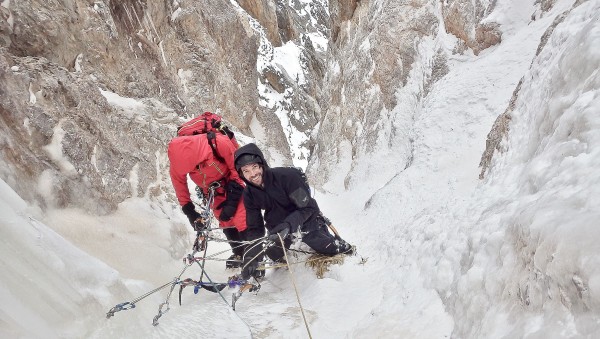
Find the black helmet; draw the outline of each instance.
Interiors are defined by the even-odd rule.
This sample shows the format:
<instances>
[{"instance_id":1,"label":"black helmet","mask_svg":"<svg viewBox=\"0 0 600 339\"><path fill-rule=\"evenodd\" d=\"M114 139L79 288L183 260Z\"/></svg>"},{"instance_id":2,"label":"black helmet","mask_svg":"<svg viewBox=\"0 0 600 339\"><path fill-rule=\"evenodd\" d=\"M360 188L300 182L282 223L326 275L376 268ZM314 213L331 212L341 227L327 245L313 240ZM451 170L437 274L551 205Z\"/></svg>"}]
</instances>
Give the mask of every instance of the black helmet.
<instances>
[{"instance_id":1,"label":"black helmet","mask_svg":"<svg viewBox=\"0 0 600 339\"><path fill-rule=\"evenodd\" d=\"M263 164L262 159L258 155L247 153L243 154L242 154L235 159L235 165L236 171L240 172L242 167L248 164L257 163L262 165Z\"/></svg>"}]
</instances>

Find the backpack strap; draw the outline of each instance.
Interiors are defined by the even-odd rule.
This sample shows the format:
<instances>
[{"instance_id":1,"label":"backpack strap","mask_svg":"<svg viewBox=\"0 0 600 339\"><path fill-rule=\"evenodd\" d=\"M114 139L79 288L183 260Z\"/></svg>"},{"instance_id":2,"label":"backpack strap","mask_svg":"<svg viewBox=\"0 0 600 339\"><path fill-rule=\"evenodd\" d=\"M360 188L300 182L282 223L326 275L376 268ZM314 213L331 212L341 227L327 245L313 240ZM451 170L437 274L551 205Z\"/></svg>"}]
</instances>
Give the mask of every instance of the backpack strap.
<instances>
[{"instance_id":1,"label":"backpack strap","mask_svg":"<svg viewBox=\"0 0 600 339\"><path fill-rule=\"evenodd\" d=\"M224 125L221 125L219 129L221 132L229 137L229 139L233 139L234 137L234 132L231 131L228 126Z\"/></svg>"},{"instance_id":2,"label":"backpack strap","mask_svg":"<svg viewBox=\"0 0 600 339\"><path fill-rule=\"evenodd\" d=\"M219 154L217 149L216 146L216 135L214 131L210 131L205 135L207 135L208 143L210 146L213 152L213 154L220 162L225 163L225 161L223 157Z\"/></svg>"}]
</instances>

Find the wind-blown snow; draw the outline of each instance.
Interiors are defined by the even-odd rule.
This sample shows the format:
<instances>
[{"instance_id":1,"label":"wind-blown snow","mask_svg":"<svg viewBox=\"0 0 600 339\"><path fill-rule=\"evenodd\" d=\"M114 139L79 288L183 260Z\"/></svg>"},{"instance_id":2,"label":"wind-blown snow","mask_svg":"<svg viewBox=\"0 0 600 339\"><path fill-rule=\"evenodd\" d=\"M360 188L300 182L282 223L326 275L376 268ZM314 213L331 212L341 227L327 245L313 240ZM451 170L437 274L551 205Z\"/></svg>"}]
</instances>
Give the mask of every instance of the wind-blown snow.
<instances>
[{"instance_id":1,"label":"wind-blown snow","mask_svg":"<svg viewBox=\"0 0 600 339\"><path fill-rule=\"evenodd\" d=\"M141 102L135 99L131 98L123 97L113 92L105 90L99 89L102 95L106 98L107 102L113 106L121 109L129 116L133 116L136 114L145 113L144 109L145 105Z\"/></svg>"},{"instance_id":2,"label":"wind-blown snow","mask_svg":"<svg viewBox=\"0 0 600 339\"><path fill-rule=\"evenodd\" d=\"M44 147L44 149L52 160L56 163L63 172L68 175L72 175L76 173L75 167L64 157L62 149L62 141L65 135L65 131L62 129L62 125L63 121L60 121L54 129L52 139L50 143Z\"/></svg>"},{"instance_id":3,"label":"wind-blown snow","mask_svg":"<svg viewBox=\"0 0 600 339\"><path fill-rule=\"evenodd\" d=\"M343 237L358 246L358 255L333 268L318 280L311 269L300 264L291 268L313 338L461 338L600 337L600 228L600 64L600 1L584 1L559 23L538 56L536 52L541 37L556 15L570 7L572 1L558 1L553 10L531 22L505 23L503 43L476 56L457 56L449 62L450 73L434 85L422 101L410 102L418 111L407 133L414 135L410 165L400 169L385 183L365 166L356 166L355 176L365 179L344 191L345 176L333 177L325 192L316 192L317 201ZM174 279L184 267L181 259L190 250L192 234L178 206L138 197L122 203L114 214L102 217L90 216L79 210L42 210L22 200L7 184L0 180L0 269L0 337L118 337L303 338L308 337L288 269L269 270L259 294L244 293L233 312L217 294L184 290L182 306L178 306L176 292L170 301L170 310L159 319L159 327L150 325L167 293L167 288L140 301L134 309L118 312L109 320L104 314L116 304L131 300ZM478 179L478 162L494 119L505 110L519 79L524 78L512 115L509 134L483 182ZM212 280L222 281L235 272L225 270L221 261L210 261L206 269ZM392 174L394 162L406 162L409 157L401 147L384 168ZM227 249L225 243L210 244L210 254ZM198 278L198 267L190 267L182 277ZM49 195L49 179L41 181ZM112 97L113 104L123 106L121 99ZM501 2L496 11L501 11L509 2ZM132 171L129 181L135 183L137 174ZM416 89L407 88L401 95L408 95ZM403 112L401 106L390 114ZM354 159L359 163L373 159Z\"/></svg>"}]
</instances>

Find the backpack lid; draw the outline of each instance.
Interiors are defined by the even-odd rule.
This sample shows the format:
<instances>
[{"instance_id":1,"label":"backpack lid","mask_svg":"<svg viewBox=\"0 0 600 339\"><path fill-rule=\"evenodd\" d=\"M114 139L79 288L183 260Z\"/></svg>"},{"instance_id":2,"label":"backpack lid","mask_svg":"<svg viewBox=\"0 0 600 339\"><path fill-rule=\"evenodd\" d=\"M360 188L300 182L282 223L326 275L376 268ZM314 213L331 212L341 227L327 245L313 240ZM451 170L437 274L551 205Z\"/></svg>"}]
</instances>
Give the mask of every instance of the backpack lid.
<instances>
[{"instance_id":1,"label":"backpack lid","mask_svg":"<svg viewBox=\"0 0 600 339\"><path fill-rule=\"evenodd\" d=\"M188 136L209 133L207 132L218 130L221 126L222 117L220 115L207 111L199 116L192 119L184 123L177 128L177 136Z\"/></svg>"}]
</instances>

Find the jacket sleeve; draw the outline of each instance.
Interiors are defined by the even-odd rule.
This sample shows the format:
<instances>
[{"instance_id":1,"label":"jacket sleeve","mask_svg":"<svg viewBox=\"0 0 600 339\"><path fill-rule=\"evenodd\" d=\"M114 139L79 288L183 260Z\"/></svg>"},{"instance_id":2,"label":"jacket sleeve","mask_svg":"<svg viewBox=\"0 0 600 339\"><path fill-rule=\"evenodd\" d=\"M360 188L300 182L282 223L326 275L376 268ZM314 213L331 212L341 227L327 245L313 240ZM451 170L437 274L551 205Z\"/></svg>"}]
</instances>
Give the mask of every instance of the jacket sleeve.
<instances>
[{"instance_id":1,"label":"jacket sleeve","mask_svg":"<svg viewBox=\"0 0 600 339\"><path fill-rule=\"evenodd\" d=\"M170 174L171 180L178 200L181 206L183 206L190 202L191 202L190 193L187 184L187 174L177 174L171 167Z\"/></svg>"},{"instance_id":2,"label":"jacket sleeve","mask_svg":"<svg viewBox=\"0 0 600 339\"><path fill-rule=\"evenodd\" d=\"M310 189L304 178L304 174L295 168L291 175L285 181L285 190L287 195L291 202L295 205L296 209L285 218L284 222L289 224L291 232L295 232L308 220L313 216L319 214L320 212L319 208L316 202L310 195Z\"/></svg>"},{"instance_id":3,"label":"jacket sleeve","mask_svg":"<svg viewBox=\"0 0 600 339\"><path fill-rule=\"evenodd\" d=\"M169 172L176 195L181 206L185 205L191 201L190 194L187 184L187 177L190 172L194 170L197 165L207 160L208 152L213 152L207 142L207 138L199 135L198 136L180 137L176 137L169 143L168 150L168 155L170 166Z\"/></svg>"}]
</instances>

